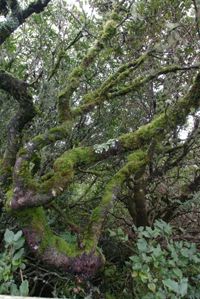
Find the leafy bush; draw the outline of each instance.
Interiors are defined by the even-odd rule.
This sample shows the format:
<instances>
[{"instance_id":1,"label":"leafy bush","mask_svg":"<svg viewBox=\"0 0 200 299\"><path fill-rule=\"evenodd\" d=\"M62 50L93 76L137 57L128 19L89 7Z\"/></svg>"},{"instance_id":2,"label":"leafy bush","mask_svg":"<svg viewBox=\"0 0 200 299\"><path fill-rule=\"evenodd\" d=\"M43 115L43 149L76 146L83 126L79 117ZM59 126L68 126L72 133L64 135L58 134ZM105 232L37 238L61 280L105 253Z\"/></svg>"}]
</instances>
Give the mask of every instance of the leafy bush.
<instances>
[{"instance_id":1,"label":"leafy bush","mask_svg":"<svg viewBox=\"0 0 200 299\"><path fill-rule=\"evenodd\" d=\"M172 227L163 221L156 221L153 230L150 226L145 228L141 227L136 230L138 234L138 238L136 246L136 251L134 255L130 257L132 271L132 275L134 286L133 286L135 298L142 299L177 299L179 298L196 299L200 298L200 254L197 250L195 244L183 241L174 241L172 238Z\"/></svg>"},{"instance_id":2,"label":"leafy bush","mask_svg":"<svg viewBox=\"0 0 200 299\"><path fill-rule=\"evenodd\" d=\"M15 279L15 273L19 272L26 268L23 260L24 249L23 246L25 241L22 235L22 231L18 231L16 234L10 230L6 229L4 236L5 247L4 251L0 255L0 294L19 295L23 296L27 296L29 291L28 282L27 280L23 280L22 273L21 274L21 282L17 286Z\"/></svg>"}]
</instances>

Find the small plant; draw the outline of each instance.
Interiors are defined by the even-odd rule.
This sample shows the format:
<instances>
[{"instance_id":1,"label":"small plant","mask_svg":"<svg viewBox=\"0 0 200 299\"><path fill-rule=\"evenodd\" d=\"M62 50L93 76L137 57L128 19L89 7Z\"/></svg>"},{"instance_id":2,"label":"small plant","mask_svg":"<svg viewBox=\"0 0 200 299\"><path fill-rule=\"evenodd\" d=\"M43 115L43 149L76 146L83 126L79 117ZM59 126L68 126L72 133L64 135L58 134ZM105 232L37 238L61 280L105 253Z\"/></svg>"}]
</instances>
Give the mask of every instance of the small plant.
<instances>
[{"instance_id":1,"label":"small plant","mask_svg":"<svg viewBox=\"0 0 200 299\"><path fill-rule=\"evenodd\" d=\"M124 233L124 231L120 228L115 229L117 230L112 230L108 229L108 231L110 235L110 237L114 237L119 240L123 242L127 242L128 240L128 235Z\"/></svg>"},{"instance_id":2,"label":"small plant","mask_svg":"<svg viewBox=\"0 0 200 299\"><path fill-rule=\"evenodd\" d=\"M174 241L172 238L172 227L163 221L156 221L153 230L150 226L145 228L141 227L135 230L138 234L138 238L136 246L136 253L130 257L130 263L132 270L133 286L135 298L142 299L176 299L180 298L195 299L200 298L200 254L197 250L195 244L183 241Z\"/></svg>"},{"instance_id":3,"label":"small plant","mask_svg":"<svg viewBox=\"0 0 200 299\"><path fill-rule=\"evenodd\" d=\"M23 260L24 250L23 246L25 241L22 235L22 231L18 231L16 234L10 230L6 229L4 236L5 247L4 251L0 255L0 294L18 295L23 296L27 296L29 292L29 286L28 281L23 279L22 270L26 269ZM21 284L17 285L14 277L18 270L21 275Z\"/></svg>"}]
</instances>

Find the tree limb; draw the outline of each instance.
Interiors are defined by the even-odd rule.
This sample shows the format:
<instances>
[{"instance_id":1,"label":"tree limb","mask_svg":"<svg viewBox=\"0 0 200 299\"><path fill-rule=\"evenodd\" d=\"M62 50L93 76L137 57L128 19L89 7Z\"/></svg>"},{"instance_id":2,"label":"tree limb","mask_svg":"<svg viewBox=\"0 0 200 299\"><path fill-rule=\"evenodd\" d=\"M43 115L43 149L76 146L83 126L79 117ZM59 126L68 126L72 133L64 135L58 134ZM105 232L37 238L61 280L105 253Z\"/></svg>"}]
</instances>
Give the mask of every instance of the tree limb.
<instances>
[{"instance_id":1,"label":"tree limb","mask_svg":"<svg viewBox=\"0 0 200 299\"><path fill-rule=\"evenodd\" d=\"M28 84L25 82L12 76L10 73L4 71L0 71L0 88L9 93L13 98L17 100L19 104L19 110L10 121L8 127L7 147L4 155L1 167L2 167L0 177L2 183L6 183L7 179L11 174L11 169L14 165L16 160L16 156L19 149L21 145L21 133L25 125L32 120L35 115L35 109L33 104L32 97L28 89Z\"/></svg>"},{"instance_id":2,"label":"tree limb","mask_svg":"<svg viewBox=\"0 0 200 299\"><path fill-rule=\"evenodd\" d=\"M34 13L41 13L51 0L38 0L33 2L28 6L28 7L23 10L19 6L17 1L11 1L11 11L12 11L11 15L6 18L6 20L0 23L0 45L21 25L26 21L26 19Z\"/></svg>"},{"instance_id":3,"label":"tree limb","mask_svg":"<svg viewBox=\"0 0 200 299\"><path fill-rule=\"evenodd\" d=\"M93 275L103 264L103 260L101 254L97 252L97 246L104 218L108 213L113 201L122 185L129 176L140 170L148 163L148 153L147 148L151 142L152 138L159 141L164 139L166 134L178 126L184 123L191 109L198 109L200 104L200 74L198 74L193 85L187 94L173 105L167 112L163 112L148 124L141 127L136 131L121 136L106 150L99 153L94 147L90 147L76 148L66 152L54 162L54 172L41 184L34 181L29 168L30 159L37 145L42 146L46 141L43 135L40 139L40 136L28 144L20 153L15 165L13 194L8 201L8 206L14 213L19 220L22 226L28 243L33 252L39 255L41 259L50 265L61 268L69 272L89 275ZM100 203L92 212L88 229L82 240L83 246L81 249L73 244L69 244L53 234L49 227L46 219L42 207L29 209L30 203L34 195L37 196L33 205L41 204L41 200L40 196L49 196L49 189L53 197L61 194L71 181L77 169L81 164L86 165L94 163L99 159L104 159L110 155L117 154L120 150L127 151L134 150L133 154L129 155L128 161L113 177L106 187L104 194ZM50 139L50 135L47 134L45 138Z\"/></svg>"}]
</instances>

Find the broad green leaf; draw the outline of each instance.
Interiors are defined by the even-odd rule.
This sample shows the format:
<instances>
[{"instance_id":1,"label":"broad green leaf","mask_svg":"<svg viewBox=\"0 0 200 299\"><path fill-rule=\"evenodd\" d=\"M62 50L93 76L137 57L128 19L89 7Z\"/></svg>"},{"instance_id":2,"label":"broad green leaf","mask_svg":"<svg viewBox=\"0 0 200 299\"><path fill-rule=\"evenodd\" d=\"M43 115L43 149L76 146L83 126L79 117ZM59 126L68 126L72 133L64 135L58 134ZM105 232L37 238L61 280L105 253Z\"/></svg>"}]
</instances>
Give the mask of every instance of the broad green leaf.
<instances>
[{"instance_id":1,"label":"broad green leaf","mask_svg":"<svg viewBox=\"0 0 200 299\"><path fill-rule=\"evenodd\" d=\"M29 293L29 285L28 280L24 280L21 284L20 287L19 291L20 289L20 296L27 296Z\"/></svg>"},{"instance_id":2,"label":"broad green leaf","mask_svg":"<svg viewBox=\"0 0 200 299\"><path fill-rule=\"evenodd\" d=\"M163 283L168 289L173 291L178 294L179 292L179 286L177 282L173 280L169 279L165 279L167 280L162 280Z\"/></svg>"},{"instance_id":3,"label":"broad green leaf","mask_svg":"<svg viewBox=\"0 0 200 299\"><path fill-rule=\"evenodd\" d=\"M13 245L14 245L15 250L19 249L23 246L25 242L24 238L20 238L20 239L16 241Z\"/></svg>"},{"instance_id":4,"label":"broad green leaf","mask_svg":"<svg viewBox=\"0 0 200 299\"><path fill-rule=\"evenodd\" d=\"M22 248L18 251L17 251L13 257L13 260L17 260L21 258L22 258L22 257L24 253L24 248Z\"/></svg>"},{"instance_id":5,"label":"broad green leaf","mask_svg":"<svg viewBox=\"0 0 200 299\"><path fill-rule=\"evenodd\" d=\"M7 244L12 244L14 240L15 235L14 234L13 232L8 229L7 228L4 235L4 239Z\"/></svg>"},{"instance_id":6,"label":"broad green leaf","mask_svg":"<svg viewBox=\"0 0 200 299\"><path fill-rule=\"evenodd\" d=\"M187 278L183 278L182 280L181 278L180 284L179 288L180 286L180 294L183 298L187 293L188 289L188 279Z\"/></svg>"},{"instance_id":7,"label":"broad green leaf","mask_svg":"<svg viewBox=\"0 0 200 299\"><path fill-rule=\"evenodd\" d=\"M12 283L10 289L10 295L15 296L21 295L20 294L20 293L18 289L16 284L14 283Z\"/></svg>"},{"instance_id":8,"label":"broad green leaf","mask_svg":"<svg viewBox=\"0 0 200 299\"><path fill-rule=\"evenodd\" d=\"M148 287L154 294L156 290L156 285L154 283L150 283L149 282Z\"/></svg>"},{"instance_id":9,"label":"broad green leaf","mask_svg":"<svg viewBox=\"0 0 200 299\"><path fill-rule=\"evenodd\" d=\"M21 237L22 235L22 231L18 231L14 236L14 241L18 241Z\"/></svg>"}]
</instances>

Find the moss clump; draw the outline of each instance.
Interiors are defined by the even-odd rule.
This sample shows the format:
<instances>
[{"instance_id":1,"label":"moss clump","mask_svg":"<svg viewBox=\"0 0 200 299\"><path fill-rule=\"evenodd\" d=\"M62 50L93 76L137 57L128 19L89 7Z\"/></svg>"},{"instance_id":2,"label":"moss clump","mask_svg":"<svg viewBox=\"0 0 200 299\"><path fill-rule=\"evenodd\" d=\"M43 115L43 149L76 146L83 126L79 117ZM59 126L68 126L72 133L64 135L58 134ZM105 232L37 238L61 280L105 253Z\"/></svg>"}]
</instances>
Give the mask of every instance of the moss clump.
<instances>
[{"instance_id":1,"label":"moss clump","mask_svg":"<svg viewBox=\"0 0 200 299\"><path fill-rule=\"evenodd\" d=\"M111 19L117 22L120 21L120 14L118 12L114 11L111 13Z\"/></svg>"},{"instance_id":2,"label":"moss clump","mask_svg":"<svg viewBox=\"0 0 200 299\"><path fill-rule=\"evenodd\" d=\"M68 133L72 126L72 122L70 121L66 121L68 122L65 122L61 125L50 129L49 132L49 134L51 134L60 135L58 134L66 135L66 133Z\"/></svg>"},{"instance_id":3,"label":"moss clump","mask_svg":"<svg viewBox=\"0 0 200 299\"><path fill-rule=\"evenodd\" d=\"M18 220L21 227L26 231L26 235L28 239L29 246L31 246L31 249L35 250L41 255L49 248L54 248L58 252L64 254L68 257L75 257L81 255L82 251L78 248L76 243L71 243L69 244L63 239L53 233L50 228L47 221L43 207L37 208L27 208L22 211L12 212ZM86 239L84 250L89 253L94 247L94 243L91 239L87 238ZM12 190L10 190L7 195L8 198L11 199L13 194Z\"/></svg>"},{"instance_id":4,"label":"moss clump","mask_svg":"<svg viewBox=\"0 0 200 299\"><path fill-rule=\"evenodd\" d=\"M29 166L29 161L25 160L24 159L21 163L19 170L17 172L18 179L18 183L20 182L24 186L22 187L26 189L28 188L32 190L38 190L39 188L39 184L34 180L32 176L30 167Z\"/></svg>"},{"instance_id":5,"label":"moss clump","mask_svg":"<svg viewBox=\"0 0 200 299\"><path fill-rule=\"evenodd\" d=\"M89 147L83 148L84 147L80 147L68 151L66 152L54 162L54 171L48 180L44 181L40 186L40 192L47 192L50 190L57 195L61 193L66 186L70 183L74 176L77 166L82 165L89 164L95 161L96 157L96 155L93 150L93 149Z\"/></svg>"},{"instance_id":6,"label":"moss clump","mask_svg":"<svg viewBox=\"0 0 200 299\"><path fill-rule=\"evenodd\" d=\"M68 151L66 152L60 157L55 161L54 166L54 170L59 172L64 171L69 167L70 168L74 166L80 164L78 165L90 163L94 161L95 159L94 151L89 147L80 147Z\"/></svg>"},{"instance_id":7,"label":"moss clump","mask_svg":"<svg viewBox=\"0 0 200 299\"><path fill-rule=\"evenodd\" d=\"M115 20L111 19L112 20L108 20L105 25L103 29L102 36L102 40L105 41L112 37L115 33L116 32L116 28L117 24Z\"/></svg>"},{"instance_id":8,"label":"moss clump","mask_svg":"<svg viewBox=\"0 0 200 299\"><path fill-rule=\"evenodd\" d=\"M27 149L23 147L21 148L20 148L18 152L18 156L22 156L27 154Z\"/></svg>"},{"instance_id":9,"label":"moss clump","mask_svg":"<svg viewBox=\"0 0 200 299\"><path fill-rule=\"evenodd\" d=\"M92 214L90 220L91 222L95 222L99 220L102 216L102 214L101 216L102 212L101 207L96 207L92 212Z\"/></svg>"},{"instance_id":10,"label":"moss clump","mask_svg":"<svg viewBox=\"0 0 200 299\"><path fill-rule=\"evenodd\" d=\"M84 238L83 243L84 247L84 251L87 253L91 253L89 252L96 250L96 243L94 239L95 238L92 238L89 234Z\"/></svg>"},{"instance_id":11,"label":"moss clump","mask_svg":"<svg viewBox=\"0 0 200 299\"><path fill-rule=\"evenodd\" d=\"M69 79L72 78L70 79L77 78L78 78L82 76L84 71L84 69L80 66L79 66L75 68L72 72L69 78Z\"/></svg>"},{"instance_id":12,"label":"moss clump","mask_svg":"<svg viewBox=\"0 0 200 299\"><path fill-rule=\"evenodd\" d=\"M32 139L32 142L34 145L38 147L39 145L40 147L44 145L45 143L44 135L42 134L40 134L36 136Z\"/></svg>"},{"instance_id":13,"label":"moss clump","mask_svg":"<svg viewBox=\"0 0 200 299\"><path fill-rule=\"evenodd\" d=\"M6 159L2 161L2 165L0 165L0 176L5 176L3 175L7 176L10 176L12 172L13 168L14 167L10 166L9 160L8 158L10 157L6 157Z\"/></svg>"},{"instance_id":14,"label":"moss clump","mask_svg":"<svg viewBox=\"0 0 200 299\"><path fill-rule=\"evenodd\" d=\"M13 189L12 187L11 189L6 192L6 198L5 207L7 211L7 212L11 212L12 211L11 208L11 202L14 194Z\"/></svg>"},{"instance_id":15,"label":"moss clump","mask_svg":"<svg viewBox=\"0 0 200 299\"><path fill-rule=\"evenodd\" d=\"M80 254L80 250L77 248L75 244L69 244L64 240L58 236L55 235L51 230L47 222L47 221L43 208L30 208L32 209L28 209L15 213L20 223L21 227L31 232L34 232L35 236L36 239L32 239L32 244L34 247L34 243L37 242L38 249L37 249L40 254L42 254L46 249L50 248L54 248L59 252L67 255L68 256L72 257L76 256Z\"/></svg>"}]
</instances>

